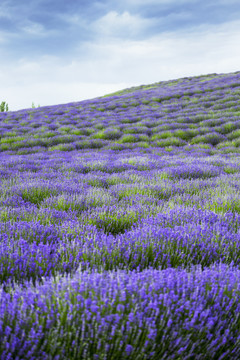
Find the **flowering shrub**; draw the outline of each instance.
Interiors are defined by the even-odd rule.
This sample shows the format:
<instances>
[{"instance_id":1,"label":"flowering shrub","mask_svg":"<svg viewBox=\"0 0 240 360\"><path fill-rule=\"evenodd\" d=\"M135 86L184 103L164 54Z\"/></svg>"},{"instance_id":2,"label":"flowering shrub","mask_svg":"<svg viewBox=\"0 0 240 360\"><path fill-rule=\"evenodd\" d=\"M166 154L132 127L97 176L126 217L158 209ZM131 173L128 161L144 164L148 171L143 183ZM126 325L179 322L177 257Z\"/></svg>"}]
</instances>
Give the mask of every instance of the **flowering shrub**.
<instances>
[{"instance_id":1,"label":"flowering shrub","mask_svg":"<svg viewBox=\"0 0 240 360\"><path fill-rule=\"evenodd\" d=\"M240 73L194 77L137 87L96 99L67 104L28 109L9 113L5 101L0 108L0 360L90 360L116 359L143 360L193 359L234 360L240 359L240 187L239 183L240 165L238 153L240 149L239 114Z\"/></svg>"}]
</instances>

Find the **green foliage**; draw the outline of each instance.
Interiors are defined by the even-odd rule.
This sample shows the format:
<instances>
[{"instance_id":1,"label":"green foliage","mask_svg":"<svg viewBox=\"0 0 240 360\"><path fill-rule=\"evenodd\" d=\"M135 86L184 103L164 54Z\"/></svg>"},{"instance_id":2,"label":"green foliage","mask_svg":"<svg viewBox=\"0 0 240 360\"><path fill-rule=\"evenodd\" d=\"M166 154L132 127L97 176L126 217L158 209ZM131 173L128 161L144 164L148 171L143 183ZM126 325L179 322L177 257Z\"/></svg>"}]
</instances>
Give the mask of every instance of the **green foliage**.
<instances>
[{"instance_id":1,"label":"green foliage","mask_svg":"<svg viewBox=\"0 0 240 360\"><path fill-rule=\"evenodd\" d=\"M232 141L232 145L236 147L240 147L240 138L238 138Z\"/></svg>"},{"instance_id":2,"label":"green foliage","mask_svg":"<svg viewBox=\"0 0 240 360\"><path fill-rule=\"evenodd\" d=\"M198 143L197 146L198 148L205 149L212 149L212 146L210 144L206 143Z\"/></svg>"},{"instance_id":3,"label":"green foliage","mask_svg":"<svg viewBox=\"0 0 240 360\"><path fill-rule=\"evenodd\" d=\"M239 172L239 169L238 169L234 167L228 166L224 168L224 171L228 174L234 174Z\"/></svg>"},{"instance_id":4,"label":"green foliage","mask_svg":"<svg viewBox=\"0 0 240 360\"><path fill-rule=\"evenodd\" d=\"M181 130L175 130L174 132L174 136L183 140L186 140L187 141L193 138L194 137L196 132L193 130L183 130L179 129Z\"/></svg>"},{"instance_id":5,"label":"green foliage","mask_svg":"<svg viewBox=\"0 0 240 360\"><path fill-rule=\"evenodd\" d=\"M6 111L7 113L8 109L8 103L7 105L5 101L3 101L0 105L0 110L1 112L5 112ZM6 105L6 109L5 107Z\"/></svg>"},{"instance_id":6,"label":"green foliage","mask_svg":"<svg viewBox=\"0 0 240 360\"><path fill-rule=\"evenodd\" d=\"M107 129L105 130L99 131L99 132L91 136L93 137L91 138L98 139L112 140L119 139L122 135L122 134L119 130L115 129Z\"/></svg>"},{"instance_id":7,"label":"green foliage","mask_svg":"<svg viewBox=\"0 0 240 360\"><path fill-rule=\"evenodd\" d=\"M69 134L67 133L70 133L72 131L72 127L70 126L61 126L63 127L59 127L58 130L60 132Z\"/></svg>"},{"instance_id":8,"label":"green foliage","mask_svg":"<svg viewBox=\"0 0 240 360\"><path fill-rule=\"evenodd\" d=\"M32 103L32 108L36 108L33 102ZM40 105L37 106L40 107Z\"/></svg>"},{"instance_id":9,"label":"green foliage","mask_svg":"<svg viewBox=\"0 0 240 360\"><path fill-rule=\"evenodd\" d=\"M10 144L15 142L25 140L25 137L19 136L14 136L14 135L11 137L5 137L1 138L1 144L6 143Z\"/></svg>"},{"instance_id":10,"label":"green foliage","mask_svg":"<svg viewBox=\"0 0 240 360\"><path fill-rule=\"evenodd\" d=\"M227 141L220 143L215 147L218 149L223 149L227 147L232 147L233 146L233 142L231 141Z\"/></svg>"},{"instance_id":11,"label":"green foliage","mask_svg":"<svg viewBox=\"0 0 240 360\"><path fill-rule=\"evenodd\" d=\"M41 134L42 139L43 138L51 138L56 136L56 133L52 131L48 131ZM39 134L37 134L32 137L39 139Z\"/></svg>"},{"instance_id":12,"label":"green foliage","mask_svg":"<svg viewBox=\"0 0 240 360\"><path fill-rule=\"evenodd\" d=\"M184 141L178 138L174 137L169 137L171 138L168 138L160 140L155 141L156 146L161 147L180 146L182 146L186 144L186 141ZM172 150L171 148L170 150Z\"/></svg>"},{"instance_id":13,"label":"green foliage","mask_svg":"<svg viewBox=\"0 0 240 360\"><path fill-rule=\"evenodd\" d=\"M212 133L208 134L202 135L196 137L191 140L191 144L196 144L201 143L210 144L214 146L218 144L223 140L224 136L221 135L216 133Z\"/></svg>"},{"instance_id":14,"label":"green foliage","mask_svg":"<svg viewBox=\"0 0 240 360\"><path fill-rule=\"evenodd\" d=\"M236 123L229 121L231 122L224 123L222 126L222 130L224 134L226 134L231 133L237 128L237 124L234 124ZM232 134L228 134L230 135Z\"/></svg>"},{"instance_id":15,"label":"green foliage","mask_svg":"<svg viewBox=\"0 0 240 360\"><path fill-rule=\"evenodd\" d=\"M53 197L49 197L40 205L43 207L51 208L55 208L56 210L65 211L71 210L74 211L74 210L79 212L83 211L87 209L87 205L83 198L83 197L76 195L71 198L65 194L61 194Z\"/></svg>"},{"instance_id":16,"label":"green foliage","mask_svg":"<svg viewBox=\"0 0 240 360\"><path fill-rule=\"evenodd\" d=\"M88 224L95 225L99 230L103 230L105 233L114 235L114 236L118 234L123 233L131 228L136 221L138 221L141 210L139 213L135 211L131 211L130 209L126 211L121 209L120 208L118 212L113 212L113 210L107 209L107 210L100 212L97 217L91 217L85 220Z\"/></svg>"},{"instance_id":17,"label":"green foliage","mask_svg":"<svg viewBox=\"0 0 240 360\"><path fill-rule=\"evenodd\" d=\"M152 141L160 139L164 139L171 138L174 136L172 132L170 131L163 131L161 132L160 132L152 136L151 139Z\"/></svg>"},{"instance_id":18,"label":"green foliage","mask_svg":"<svg viewBox=\"0 0 240 360\"><path fill-rule=\"evenodd\" d=\"M119 144L130 143L136 143L142 141L148 140L148 137L143 135L140 135L136 136L132 135L128 134L130 135L124 135L117 141Z\"/></svg>"},{"instance_id":19,"label":"green foliage","mask_svg":"<svg viewBox=\"0 0 240 360\"><path fill-rule=\"evenodd\" d=\"M23 199L37 205L41 203L44 199L50 197L51 195L55 195L57 194L57 190L53 190L46 187L29 187L27 188L26 188L21 191L21 195Z\"/></svg>"},{"instance_id":20,"label":"green foliage","mask_svg":"<svg viewBox=\"0 0 240 360\"><path fill-rule=\"evenodd\" d=\"M74 129L72 130L68 133L75 135L83 135L83 131L80 129Z\"/></svg>"},{"instance_id":21,"label":"green foliage","mask_svg":"<svg viewBox=\"0 0 240 360\"><path fill-rule=\"evenodd\" d=\"M96 149L104 147L105 145L103 141L99 139L85 139L87 140L82 140L75 142L76 148L77 150L82 149L89 149L94 148Z\"/></svg>"},{"instance_id":22,"label":"green foliage","mask_svg":"<svg viewBox=\"0 0 240 360\"><path fill-rule=\"evenodd\" d=\"M9 137L13 137L17 136L17 135L16 131L8 131L10 132L5 132L4 137L4 138Z\"/></svg>"},{"instance_id":23,"label":"green foliage","mask_svg":"<svg viewBox=\"0 0 240 360\"><path fill-rule=\"evenodd\" d=\"M227 138L231 140L235 139L240 138L240 129L233 131L227 135Z\"/></svg>"},{"instance_id":24,"label":"green foliage","mask_svg":"<svg viewBox=\"0 0 240 360\"><path fill-rule=\"evenodd\" d=\"M49 151L53 151L57 150L62 151L71 151L76 149L76 146L73 144L59 144L55 146L53 146L48 148Z\"/></svg>"},{"instance_id":25,"label":"green foliage","mask_svg":"<svg viewBox=\"0 0 240 360\"><path fill-rule=\"evenodd\" d=\"M141 141L137 143L136 142L136 147L141 148L149 148L149 142L145 141Z\"/></svg>"}]
</instances>

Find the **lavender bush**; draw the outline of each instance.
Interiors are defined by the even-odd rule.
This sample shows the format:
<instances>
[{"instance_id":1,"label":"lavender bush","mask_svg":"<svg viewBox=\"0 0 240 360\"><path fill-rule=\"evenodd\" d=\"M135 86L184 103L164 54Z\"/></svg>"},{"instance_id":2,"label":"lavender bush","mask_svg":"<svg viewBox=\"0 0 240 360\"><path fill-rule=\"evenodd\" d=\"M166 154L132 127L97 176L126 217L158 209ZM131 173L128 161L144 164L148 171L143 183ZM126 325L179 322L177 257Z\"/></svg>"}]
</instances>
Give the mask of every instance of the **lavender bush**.
<instances>
[{"instance_id":1,"label":"lavender bush","mask_svg":"<svg viewBox=\"0 0 240 360\"><path fill-rule=\"evenodd\" d=\"M240 358L240 189L239 181L240 173L239 149L240 139L240 72L225 75L217 74L181 79L132 88L92 100L38 108L32 103L32 108L13 112L2 101L0 117L0 347L0 360L48 360L109 359L156 360L205 359L224 360Z\"/></svg>"}]
</instances>

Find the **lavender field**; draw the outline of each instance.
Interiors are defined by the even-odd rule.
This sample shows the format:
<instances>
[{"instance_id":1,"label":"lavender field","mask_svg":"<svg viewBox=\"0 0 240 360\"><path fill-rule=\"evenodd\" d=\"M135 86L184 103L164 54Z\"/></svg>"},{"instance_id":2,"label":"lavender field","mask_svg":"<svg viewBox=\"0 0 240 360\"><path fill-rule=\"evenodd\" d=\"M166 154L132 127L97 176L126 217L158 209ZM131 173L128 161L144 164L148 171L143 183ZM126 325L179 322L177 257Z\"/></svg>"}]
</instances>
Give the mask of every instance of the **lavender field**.
<instances>
[{"instance_id":1,"label":"lavender field","mask_svg":"<svg viewBox=\"0 0 240 360\"><path fill-rule=\"evenodd\" d=\"M213 74L157 83L128 89L96 99L60 105L0 112L0 360L118 360L123 359L148 360L224 360L240 358L240 82L240 72L227 74Z\"/></svg>"}]
</instances>

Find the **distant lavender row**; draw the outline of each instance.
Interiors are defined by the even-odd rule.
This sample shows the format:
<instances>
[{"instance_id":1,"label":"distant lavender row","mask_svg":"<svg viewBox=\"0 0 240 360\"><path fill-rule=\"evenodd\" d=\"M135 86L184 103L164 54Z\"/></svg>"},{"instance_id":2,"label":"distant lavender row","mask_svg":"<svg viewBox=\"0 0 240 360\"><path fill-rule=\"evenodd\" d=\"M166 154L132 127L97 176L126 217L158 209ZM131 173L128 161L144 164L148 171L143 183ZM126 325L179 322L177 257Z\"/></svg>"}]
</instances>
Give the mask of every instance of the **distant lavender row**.
<instances>
[{"instance_id":1,"label":"distant lavender row","mask_svg":"<svg viewBox=\"0 0 240 360\"><path fill-rule=\"evenodd\" d=\"M64 277L46 282L33 288L28 284L27 290L19 288L12 294L2 293L0 316L0 360L29 359L33 360L90 359L128 359L137 360L150 359L154 360L163 359L210 359L217 360L240 358L239 314L240 310L240 271L220 264L203 271L198 267L192 268L190 273L180 269L168 269L164 271L148 270L141 272L128 272L124 271L97 273L79 272L72 279Z\"/></svg>"},{"instance_id":2,"label":"distant lavender row","mask_svg":"<svg viewBox=\"0 0 240 360\"><path fill-rule=\"evenodd\" d=\"M214 76L210 79L185 79L184 81L168 82L150 87L143 87L140 91L132 90L123 95L106 97L71 104L44 107L29 111L28 109L15 112L0 113L0 135L1 139L0 151L12 154L24 154L37 152L62 150L67 151L79 150L88 148L113 149L151 148L156 147L160 148L183 147L188 149L195 145L209 149L210 153L238 152L240 143L240 103L239 99L240 89L240 73L222 77Z\"/></svg>"}]
</instances>

